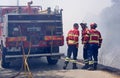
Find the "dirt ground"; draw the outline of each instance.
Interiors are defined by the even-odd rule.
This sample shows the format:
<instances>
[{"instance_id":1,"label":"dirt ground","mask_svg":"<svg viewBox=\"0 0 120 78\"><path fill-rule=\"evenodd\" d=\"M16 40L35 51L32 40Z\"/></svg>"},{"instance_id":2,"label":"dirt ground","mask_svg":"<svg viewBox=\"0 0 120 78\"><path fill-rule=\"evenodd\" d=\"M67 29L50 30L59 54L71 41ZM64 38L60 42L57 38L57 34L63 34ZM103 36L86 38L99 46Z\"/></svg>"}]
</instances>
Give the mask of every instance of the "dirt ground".
<instances>
[{"instance_id":1,"label":"dirt ground","mask_svg":"<svg viewBox=\"0 0 120 78\"><path fill-rule=\"evenodd\" d=\"M120 78L120 76L118 75L117 75L110 73L102 71L98 70L100 71L94 71L80 70L61 70L59 71L49 71L39 72L37 75L42 78Z\"/></svg>"}]
</instances>

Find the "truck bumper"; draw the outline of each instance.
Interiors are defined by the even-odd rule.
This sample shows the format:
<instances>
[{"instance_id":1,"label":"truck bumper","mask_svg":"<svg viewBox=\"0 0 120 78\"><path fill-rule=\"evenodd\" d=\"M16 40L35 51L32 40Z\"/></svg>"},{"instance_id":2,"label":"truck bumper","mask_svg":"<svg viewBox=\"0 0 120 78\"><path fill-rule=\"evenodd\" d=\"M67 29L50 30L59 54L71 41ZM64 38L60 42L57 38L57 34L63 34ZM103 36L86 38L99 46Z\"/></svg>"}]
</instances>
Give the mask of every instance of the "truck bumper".
<instances>
[{"instance_id":1,"label":"truck bumper","mask_svg":"<svg viewBox=\"0 0 120 78\"><path fill-rule=\"evenodd\" d=\"M27 57L40 57L53 56L64 56L64 53L48 53L44 54L34 54L24 55ZM5 58L9 58L7 59L12 58L22 58L24 56L22 55L6 55Z\"/></svg>"}]
</instances>

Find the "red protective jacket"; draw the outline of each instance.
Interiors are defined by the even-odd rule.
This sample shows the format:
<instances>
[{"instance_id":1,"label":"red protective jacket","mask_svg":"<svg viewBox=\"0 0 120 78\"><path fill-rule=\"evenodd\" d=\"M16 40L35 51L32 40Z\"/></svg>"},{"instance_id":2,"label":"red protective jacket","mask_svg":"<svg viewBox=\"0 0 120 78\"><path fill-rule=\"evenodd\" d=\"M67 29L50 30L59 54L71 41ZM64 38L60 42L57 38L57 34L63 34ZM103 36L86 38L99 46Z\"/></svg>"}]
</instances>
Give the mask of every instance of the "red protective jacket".
<instances>
[{"instance_id":1,"label":"red protective jacket","mask_svg":"<svg viewBox=\"0 0 120 78\"><path fill-rule=\"evenodd\" d=\"M90 32L88 28L86 28L82 30L82 37L81 41L82 39L82 44L84 44L88 43L89 39Z\"/></svg>"},{"instance_id":2,"label":"red protective jacket","mask_svg":"<svg viewBox=\"0 0 120 78\"><path fill-rule=\"evenodd\" d=\"M79 35L79 30L77 29L73 29L69 31L67 35L66 40L68 45L77 45L78 47Z\"/></svg>"},{"instance_id":3,"label":"red protective jacket","mask_svg":"<svg viewBox=\"0 0 120 78\"><path fill-rule=\"evenodd\" d=\"M102 39L101 34L98 30L94 29L90 29L90 38L89 43L93 43L94 45L94 43L100 45L101 47Z\"/></svg>"}]
</instances>

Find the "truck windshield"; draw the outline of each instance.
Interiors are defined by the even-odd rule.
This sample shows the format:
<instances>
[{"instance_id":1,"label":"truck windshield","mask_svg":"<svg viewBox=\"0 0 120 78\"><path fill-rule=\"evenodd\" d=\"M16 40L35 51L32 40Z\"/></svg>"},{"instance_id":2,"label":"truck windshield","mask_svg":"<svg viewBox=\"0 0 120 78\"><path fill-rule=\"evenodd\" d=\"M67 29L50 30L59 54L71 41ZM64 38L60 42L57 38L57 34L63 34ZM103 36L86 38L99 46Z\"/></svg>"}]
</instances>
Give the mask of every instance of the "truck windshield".
<instances>
[{"instance_id":1,"label":"truck windshield","mask_svg":"<svg viewBox=\"0 0 120 78\"><path fill-rule=\"evenodd\" d=\"M23 36L27 36L36 34L40 35L44 35L44 29L43 31L44 27L40 26L37 24L32 23L24 24L18 24L12 23L14 24L10 23L9 22L8 29L9 29L8 32L8 36L10 37Z\"/></svg>"},{"instance_id":2,"label":"truck windshield","mask_svg":"<svg viewBox=\"0 0 120 78\"><path fill-rule=\"evenodd\" d=\"M27 27L27 31L30 32L40 32L41 31L41 27Z\"/></svg>"}]
</instances>

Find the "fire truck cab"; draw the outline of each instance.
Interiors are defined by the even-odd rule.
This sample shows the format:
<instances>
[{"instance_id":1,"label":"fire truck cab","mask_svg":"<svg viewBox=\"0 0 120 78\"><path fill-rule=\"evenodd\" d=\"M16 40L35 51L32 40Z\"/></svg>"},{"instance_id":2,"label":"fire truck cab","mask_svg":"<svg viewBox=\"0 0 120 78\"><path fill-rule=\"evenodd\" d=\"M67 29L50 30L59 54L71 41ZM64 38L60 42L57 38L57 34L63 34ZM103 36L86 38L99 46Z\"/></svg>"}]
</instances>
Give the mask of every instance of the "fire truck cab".
<instances>
[{"instance_id":1,"label":"fire truck cab","mask_svg":"<svg viewBox=\"0 0 120 78\"><path fill-rule=\"evenodd\" d=\"M28 6L6 6L0 7L0 35L1 45L2 55L2 59L1 64L3 68L8 67L12 60L14 60L17 58L22 58L23 56L23 55L34 58L37 57L43 57L43 56L47 57L47 60L49 64L53 64L53 65L57 63L61 55L62 57L63 53L59 53L59 47L64 45L63 27L62 18L62 9L55 8L53 12L49 6L45 11L44 9L43 11L41 6L30 6L30 3L28 3Z\"/></svg>"}]
</instances>

